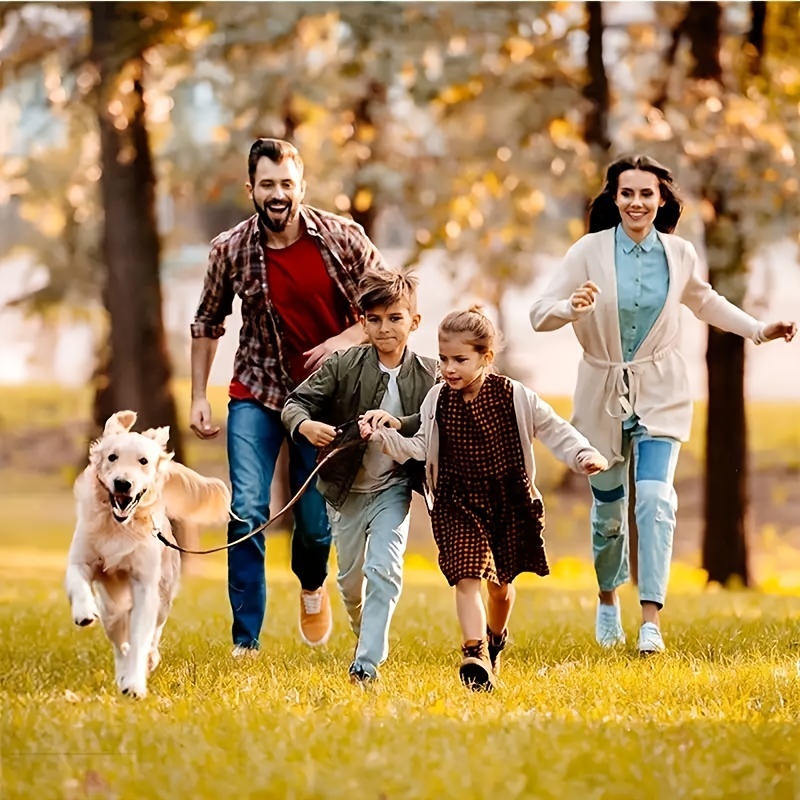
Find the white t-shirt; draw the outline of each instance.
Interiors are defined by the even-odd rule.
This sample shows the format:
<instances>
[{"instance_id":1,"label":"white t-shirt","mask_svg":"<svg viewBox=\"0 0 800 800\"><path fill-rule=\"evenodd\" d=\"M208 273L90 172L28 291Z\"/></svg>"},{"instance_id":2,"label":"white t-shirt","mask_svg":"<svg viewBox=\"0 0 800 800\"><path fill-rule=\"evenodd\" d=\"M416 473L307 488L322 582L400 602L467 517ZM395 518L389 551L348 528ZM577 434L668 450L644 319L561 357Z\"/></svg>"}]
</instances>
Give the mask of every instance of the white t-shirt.
<instances>
[{"instance_id":1,"label":"white t-shirt","mask_svg":"<svg viewBox=\"0 0 800 800\"><path fill-rule=\"evenodd\" d=\"M380 442L369 442L359 471L351 488L352 492L367 493L386 488L390 485L405 479L405 475L398 471L398 464L393 459L382 452L382 446ZM389 378L387 388L383 399L380 405L381 409L396 417L402 416L403 410L397 383L397 378L402 365L391 369L379 362L379 367L381 371L388 374Z\"/></svg>"}]
</instances>

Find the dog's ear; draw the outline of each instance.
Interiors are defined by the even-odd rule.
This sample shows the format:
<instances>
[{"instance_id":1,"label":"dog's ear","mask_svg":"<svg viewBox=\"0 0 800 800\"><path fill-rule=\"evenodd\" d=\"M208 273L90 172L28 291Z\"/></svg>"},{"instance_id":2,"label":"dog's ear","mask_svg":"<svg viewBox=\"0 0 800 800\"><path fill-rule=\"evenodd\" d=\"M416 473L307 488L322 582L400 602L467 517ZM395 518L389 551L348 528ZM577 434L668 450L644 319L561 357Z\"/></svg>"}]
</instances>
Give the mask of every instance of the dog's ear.
<instances>
[{"instance_id":1,"label":"dog's ear","mask_svg":"<svg viewBox=\"0 0 800 800\"><path fill-rule=\"evenodd\" d=\"M148 429L142 432L142 435L155 441L163 448L165 449L168 443L170 431L169 426L162 427Z\"/></svg>"},{"instance_id":2,"label":"dog's ear","mask_svg":"<svg viewBox=\"0 0 800 800\"><path fill-rule=\"evenodd\" d=\"M136 412L128 410L120 411L112 415L107 421L104 428L104 435L128 432L133 426L137 418Z\"/></svg>"}]
</instances>

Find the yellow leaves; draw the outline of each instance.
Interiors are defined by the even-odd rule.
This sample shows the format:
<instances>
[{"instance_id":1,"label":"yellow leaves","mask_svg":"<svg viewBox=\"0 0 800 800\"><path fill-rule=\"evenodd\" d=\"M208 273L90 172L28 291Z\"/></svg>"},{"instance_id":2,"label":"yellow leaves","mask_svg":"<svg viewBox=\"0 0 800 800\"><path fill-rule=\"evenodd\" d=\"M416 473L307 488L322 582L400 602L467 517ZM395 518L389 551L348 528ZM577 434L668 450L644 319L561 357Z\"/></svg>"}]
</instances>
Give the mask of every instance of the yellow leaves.
<instances>
[{"instance_id":1,"label":"yellow leaves","mask_svg":"<svg viewBox=\"0 0 800 800\"><path fill-rule=\"evenodd\" d=\"M567 224L570 240L576 240L584 234L585 230L585 226L584 221L578 218L571 218Z\"/></svg>"},{"instance_id":2,"label":"yellow leaves","mask_svg":"<svg viewBox=\"0 0 800 800\"><path fill-rule=\"evenodd\" d=\"M472 98L472 90L469 83L466 84L452 85L445 88L439 95L439 100L447 105L452 105Z\"/></svg>"},{"instance_id":3,"label":"yellow leaves","mask_svg":"<svg viewBox=\"0 0 800 800\"><path fill-rule=\"evenodd\" d=\"M519 64L532 55L534 51L534 44L527 38L513 37L506 41L505 45L509 55L510 60L515 64Z\"/></svg>"},{"instance_id":4,"label":"yellow leaves","mask_svg":"<svg viewBox=\"0 0 800 800\"><path fill-rule=\"evenodd\" d=\"M542 191L535 189L527 197L522 199L519 204L522 211L532 216L537 216L546 208L546 197Z\"/></svg>"},{"instance_id":5,"label":"yellow leaves","mask_svg":"<svg viewBox=\"0 0 800 800\"><path fill-rule=\"evenodd\" d=\"M366 212L372 206L373 194L371 190L367 188L361 188L357 191L353 201L353 205L356 210L360 212Z\"/></svg>"},{"instance_id":6,"label":"yellow leaves","mask_svg":"<svg viewBox=\"0 0 800 800\"><path fill-rule=\"evenodd\" d=\"M454 220L451 220L446 223L445 228L445 232L446 236L450 239L455 239L459 237L461 233L462 229L460 224Z\"/></svg>"},{"instance_id":7,"label":"yellow leaves","mask_svg":"<svg viewBox=\"0 0 800 800\"><path fill-rule=\"evenodd\" d=\"M548 127L548 132L553 144L561 148L568 148L574 144L580 137L573 123L566 119L560 118L551 121Z\"/></svg>"},{"instance_id":8,"label":"yellow leaves","mask_svg":"<svg viewBox=\"0 0 800 800\"><path fill-rule=\"evenodd\" d=\"M66 224L66 219L63 210L51 204L36 204L26 200L21 203L19 213L22 218L32 223L47 237L54 238L62 234Z\"/></svg>"}]
</instances>

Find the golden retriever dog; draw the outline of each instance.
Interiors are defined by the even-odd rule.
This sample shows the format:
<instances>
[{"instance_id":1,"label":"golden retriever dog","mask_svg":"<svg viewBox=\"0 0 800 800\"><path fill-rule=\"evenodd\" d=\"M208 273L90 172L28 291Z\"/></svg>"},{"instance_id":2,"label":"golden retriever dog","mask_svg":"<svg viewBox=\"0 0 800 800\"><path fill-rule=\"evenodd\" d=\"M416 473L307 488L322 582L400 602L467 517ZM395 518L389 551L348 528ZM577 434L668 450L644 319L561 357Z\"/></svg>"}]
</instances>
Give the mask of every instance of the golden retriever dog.
<instances>
[{"instance_id":1,"label":"golden retriever dog","mask_svg":"<svg viewBox=\"0 0 800 800\"><path fill-rule=\"evenodd\" d=\"M174 542L169 517L201 524L222 523L229 518L230 492L221 480L204 477L172 460L173 454L166 451L170 429L164 427L137 433L130 431L137 417L134 411L120 411L108 419L101 437L90 445L89 464L75 482L77 521L68 559L65 584L74 623L86 627L99 618L113 647L117 685L123 694L141 697L147 693L147 678L160 662L159 646L161 635L179 585L180 553L163 545L155 536L158 531Z\"/></svg>"}]
</instances>

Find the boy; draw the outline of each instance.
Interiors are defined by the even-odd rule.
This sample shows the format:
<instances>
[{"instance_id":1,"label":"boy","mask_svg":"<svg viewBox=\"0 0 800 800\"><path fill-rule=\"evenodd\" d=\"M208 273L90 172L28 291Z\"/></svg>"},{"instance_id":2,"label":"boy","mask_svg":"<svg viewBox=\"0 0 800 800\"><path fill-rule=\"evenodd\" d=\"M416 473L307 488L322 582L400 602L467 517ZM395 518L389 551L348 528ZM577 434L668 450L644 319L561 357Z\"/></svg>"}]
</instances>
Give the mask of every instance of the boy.
<instances>
[{"instance_id":1,"label":"boy","mask_svg":"<svg viewBox=\"0 0 800 800\"><path fill-rule=\"evenodd\" d=\"M318 477L318 489L327 502L339 567L338 585L358 643L349 674L352 682L366 684L378 678L377 667L387 659L389 625L402 588L403 557L407 542L411 493L411 474L383 453L378 443L364 441L341 452ZM416 277L392 272L368 273L359 284L361 319L370 343L334 353L324 364L289 395L281 419L295 442L302 436L319 449L330 445L337 433L336 426L355 421L371 409L380 409L390 415L402 434L412 436L420 426L419 408L437 377L437 360L417 356L406 347L410 332L417 329L421 318L416 309Z\"/></svg>"}]
</instances>

